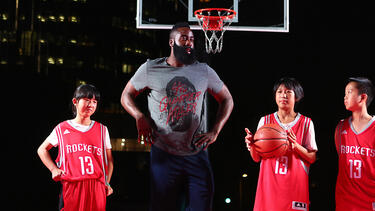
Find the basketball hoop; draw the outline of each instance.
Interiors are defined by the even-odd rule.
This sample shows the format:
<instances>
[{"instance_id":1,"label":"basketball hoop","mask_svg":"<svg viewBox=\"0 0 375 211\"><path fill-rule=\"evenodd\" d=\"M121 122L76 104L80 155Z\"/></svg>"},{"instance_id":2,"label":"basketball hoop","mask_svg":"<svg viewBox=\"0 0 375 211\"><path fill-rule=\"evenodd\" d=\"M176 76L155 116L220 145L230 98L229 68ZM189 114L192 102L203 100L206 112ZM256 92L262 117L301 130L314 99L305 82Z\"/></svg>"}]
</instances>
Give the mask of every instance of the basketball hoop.
<instances>
[{"instance_id":1,"label":"basketball hoop","mask_svg":"<svg viewBox=\"0 0 375 211\"><path fill-rule=\"evenodd\" d=\"M207 53L214 53L221 52L223 44L223 36L227 26L231 24L236 14L234 10L222 8L208 8L206 9L200 9L195 11L194 13L197 19L199 24L202 28L205 35L205 45Z\"/></svg>"}]
</instances>

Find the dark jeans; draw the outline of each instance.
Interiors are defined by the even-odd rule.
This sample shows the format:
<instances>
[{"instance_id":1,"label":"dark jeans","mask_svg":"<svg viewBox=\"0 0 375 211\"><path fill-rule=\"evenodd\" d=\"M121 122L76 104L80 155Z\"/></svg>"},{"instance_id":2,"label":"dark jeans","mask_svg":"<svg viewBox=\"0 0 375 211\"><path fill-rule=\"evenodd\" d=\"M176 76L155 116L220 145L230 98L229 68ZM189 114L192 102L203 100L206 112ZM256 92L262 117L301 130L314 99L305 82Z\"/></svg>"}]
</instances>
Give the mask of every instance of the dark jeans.
<instances>
[{"instance_id":1,"label":"dark jeans","mask_svg":"<svg viewBox=\"0 0 375 211\"><path fill-rule=\"evenodd\" d=\"M151 167L151 198L150 211L179 211L183 210L190 211L211 211L214 191L213 175L207 151L202 151L194 155L184 156L179 156L170 154L152 145L150 157Z\"/></svg>"}]
</instances>

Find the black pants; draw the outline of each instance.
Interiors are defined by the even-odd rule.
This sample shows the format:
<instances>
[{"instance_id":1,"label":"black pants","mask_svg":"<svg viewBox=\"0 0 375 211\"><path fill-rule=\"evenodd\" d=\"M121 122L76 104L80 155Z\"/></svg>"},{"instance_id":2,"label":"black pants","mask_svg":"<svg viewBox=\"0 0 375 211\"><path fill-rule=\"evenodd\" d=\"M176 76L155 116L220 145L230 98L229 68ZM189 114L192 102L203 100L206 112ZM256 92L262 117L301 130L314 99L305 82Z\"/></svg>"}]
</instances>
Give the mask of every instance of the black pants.
<instances>
[{"instance_id":1,"label":"black pants","mask_svg":"<svg viewBox=\"0 0 375 211\"><path fill-rule=\"evenodd\" d=\"M150 157L151 161L151 200L150 211L179 211L183 210L196 211L211 211L214 191L213 176L212 169L208 157L207 151L202 151L194 155L184 156L178 156L170 154L154 146L152 146Z\"/></svg>"}]
</instances>

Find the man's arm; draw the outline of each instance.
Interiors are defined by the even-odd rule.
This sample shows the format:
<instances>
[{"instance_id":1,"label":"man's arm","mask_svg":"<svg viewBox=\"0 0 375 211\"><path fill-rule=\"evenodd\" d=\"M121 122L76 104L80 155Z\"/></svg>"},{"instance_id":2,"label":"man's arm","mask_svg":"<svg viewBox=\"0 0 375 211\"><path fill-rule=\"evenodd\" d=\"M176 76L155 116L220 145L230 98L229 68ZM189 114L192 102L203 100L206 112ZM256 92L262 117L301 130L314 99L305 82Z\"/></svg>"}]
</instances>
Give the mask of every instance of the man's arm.
<instances>
[{"instance_id":1,"label":"man's arm","mask_svg":"<svg viewBox=\"0 0 375 211\"><path fill-rule=\"evenodd\" d=\"M121 98L121 103L124 108L129 114L135 118L138 132L138 141L145 141L151 143L153 143L152 132L151 120L140 111L135 102L135 98L141 93L145 90L143 90L137 91L131 83L130 80L125 87L122 93Z\"/></svg>"},{"instance_id":2,"label":"man's arm","mask_svg":"<svg viewBox=\"0 0 375 211\"><path fill-rule=\"evenodd\" d=\"M206 145L205 149L211 144L215 142L219 134L229 117L233 109L234 104L233 99L226 85L223 85L222 89L218 93L214 93L211 91L208 92L215 98L219 105L215 122L212 128L209 132L195 136L199 138L200 138L196 143L197 148L206 143Z\"/></svg>"}]
</instances>

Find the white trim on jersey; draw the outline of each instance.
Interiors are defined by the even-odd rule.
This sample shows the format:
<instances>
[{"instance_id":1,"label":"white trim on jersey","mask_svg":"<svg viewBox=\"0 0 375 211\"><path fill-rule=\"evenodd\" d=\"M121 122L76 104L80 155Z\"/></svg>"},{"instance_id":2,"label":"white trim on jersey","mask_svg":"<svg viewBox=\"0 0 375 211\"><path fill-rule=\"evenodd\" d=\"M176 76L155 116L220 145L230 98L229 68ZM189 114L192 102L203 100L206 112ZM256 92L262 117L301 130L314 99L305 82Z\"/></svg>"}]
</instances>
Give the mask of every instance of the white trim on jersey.
<instances>
[{"instance_id":1,"label":"white trim on jersey","mask_svg":"<svg viewBox=\"0 0 375 211\"><path fill-rule=\"evenodd\" d=\"M303 138L302 136L302 140L301 142L302 146L306 146L306 142L308 133L309 133L309 129L311 121L311 119L310 118L305 116L305 118L303 128L302 134ZM304 169L307 175L308 173L309 175L309 166L306 165L302 159L300 161L302 166Z\"/></svg>"},{"instance_id":2,"label":"white trim on jersey","mask_svg":"<svg viewBox=\"0 0 375 211\"><path fill-rule=\"evenodd\" d=\"M307 174L309 174L309 167L305 164L303 160L300 160L302 166L306 173Z\"/></svg>"},{"instance_id":3,"label":"white trim on jersey","mask_svg":"<svg viewBox=\"0 0 375 211\"><path fill-rule=\"evenodd\" d=\"M305 135L306 123L308 120L308 118L306 117L303 124L302 136L301 145L304 145L305 139Z\"/></svg>"},{"instance_id":4,"label":"white trim on jersey","mask_svg":"<svg viewBox=\"0 0 375 211\"><path fill-rule=\"evenodd\" d=\"M104 184L107 184L107 178L106 167L108 164L106 149L106 143L105 145L106 135L106 131L105 127L101 124L100 123L101 137L101 148L103 149L102 158L102 166L104 177Z\"/></svg>"},{"instance_id":5,"label":"white trim on jersey","mask_svg":"<svg viewBox=\"0 0 375 211\"><path fill-rule=\"evenodd\" d=\"M337 146L341 146L341 138L342 130L344 123L345 120L343 119L341 120L340 121L337 127L337 133L336 135L338 136L334 137L339 139L337 140L338 142ZM339 148L337 148L337 152L339 157L340 157L340 153L341 154L339 150Z\"/></svg>"},{"instance_id":6,"label":"white trim on jersey","mask_svg":"<svg viewBox=\"0 0 375 211\"><path fill-rule=\"evenodd\" d=\"M57 132L57 137L59 144L60 147L59 147L61 155L60 153L60 160L58 164L58 166L61 170L61 166L63 167L63 171L66 172L65 159L65 147L61 129L61 125L59 124L57 128L56 134Z\"/></svg>"},{"instance_id":7,"label":"white trim on jersey","mask_svg":"<svg viewBox=\"0 0 375 211\"><path fill-rule=\"evenodd\" d=\"M298 112L296 117L292 122L285 124L281 122L277 114L277 112L273 113L273 114L277 122L283 129L287 131L291 129L298 121L300 119L301 115L300 112L299 114Z\"/></svg>"},{"instance_id":8,"label":"white trim on jersey","mask_svg":"<svg viewBox=\"0 0 375 211\"><path fill-rule=\"evenodd\" d=\"M353 123L352 122L352 116L350 116L348 122L349 120L349 124L352 131L357 135L361 134L362 133L372 125L372 124L375 120L375 116L372 117L372 118L362 130L357 132L354 127Z\"/></svg>"}]
</instances>

